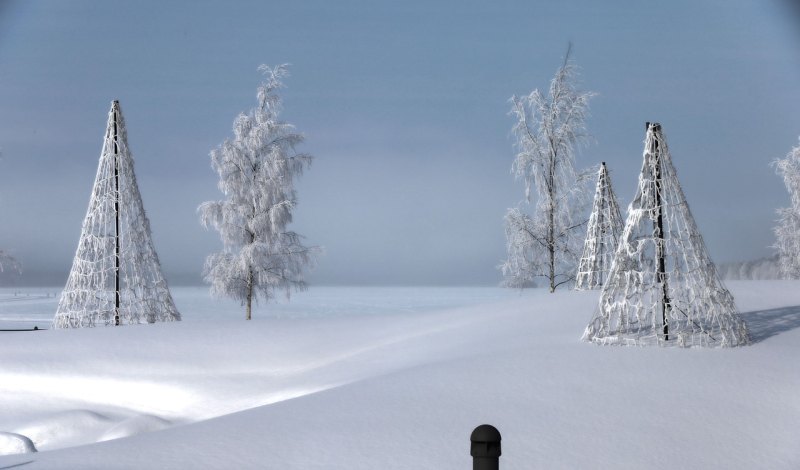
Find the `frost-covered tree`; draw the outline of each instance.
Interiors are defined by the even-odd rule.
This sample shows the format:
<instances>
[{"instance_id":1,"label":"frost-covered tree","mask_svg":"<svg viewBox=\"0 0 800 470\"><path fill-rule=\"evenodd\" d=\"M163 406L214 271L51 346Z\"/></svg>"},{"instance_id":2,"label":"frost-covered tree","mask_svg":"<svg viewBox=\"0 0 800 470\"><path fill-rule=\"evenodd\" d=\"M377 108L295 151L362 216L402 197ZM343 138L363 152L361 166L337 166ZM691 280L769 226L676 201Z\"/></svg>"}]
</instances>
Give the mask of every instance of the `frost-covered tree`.
<instances>
[{"instance_id":1,"label":"frost-covered tree","mask_svg":"<svg viewBox=\"0 0 800 470\"><path fill-rule=\"evenodd\" d=\"M9 254L4 251L5 250L0 250L0 272L1 272L10 270L20 274L22 270L21 265L16 259Z\"/></svg>"},{"instance_id":2,"label":"frost-covered tree","mask_svg":"<svg viewBox=\"0 0 800 470\"><path fill-rule=\"evenodd\" d=\"M795 279L800 278L800 144L791 150L785 158L776 160L773 164L778 174L782 176L790 196L790 206L777 210L780 218L774 230L777 240L774 246L778 251L779 266L783 277Z\"/></svg>"},{"instance_id":3,"label":"frost-covered tree","mask_svg":"<svg viewBox=\"0 0 800 470\"><path fill-rule=\"evenodd\" d=\"M0 249L0 272L8 271L10 270L19 273L22 271L21 264L13 257L4 251Z\"/></svg>"},{"instance_id":4,"label":"frost-covered tree","mask_svg":"<svg viewBox=\"0 0 800 470\"><path fill-rule=\"evenodd\" d=\"M505 277L504 284L510 287L523 287L532 283L538 277L546 277L551 293L560 285L574 280L577 262L581 254L583 241L583 227L586 222L585 212L590 195L586 183L587 177L578 173L575 168L576 147L585 140L585 121L588 114L588 101L595 93L579 91L577 87L577 68L571 60L569 48L563 63L557 71L546 95L537 90L524 97L513 96L511 113L517 120L512 130L516 140L517 153L512 168L512 173L525 182L525 202L530 203L535 190L535 208L531 216L519 208L509 209L505 217L505 228L507 240L507 259L500 267Z\"/></svg>"},{"instance_id":5,"label":"frost-covered tree","mask_svg":"<svg viewBox=\"0 0 800 470\"><path fill-rule=\"evenodd\" d=\"M782 278L779 259L779 255L776 253L768 257L764 257L753 260L726 263L720 266L719 272L723 279L728 280L773 280Z\"/></svg>"},{"instance_id":6,"label":"frost-covered tree","mask_svg":"<svg viewBox=\"0 0 800 470\"><path fill-rule=\"evenodd\" d=\"M299 234L287 229L297 200L294 182L311 163L312 156L295 151L304 138L292 125L279 119L283 103L277 91L283 87L282 79L287 75L286 65L271 67L263 65L258 68L266 77L257 90L258 106L246 114L242 113L234 121L233 128L234 136L211 152L212 167L220 176L218 187L227 198L223 200L205 202L198 207L202 223L206 228L210 226L219 231L223 244L223 251L208 256L204 270L205 281L211 284L212 295L240 300L246 306L246 319L250 321L252 304L260 296L268 301L281 291L288 296L292 289L301 290L307 288L303 276L304 269L312 264L317 250L303 245Z\"/></svg>"}]
</instances>

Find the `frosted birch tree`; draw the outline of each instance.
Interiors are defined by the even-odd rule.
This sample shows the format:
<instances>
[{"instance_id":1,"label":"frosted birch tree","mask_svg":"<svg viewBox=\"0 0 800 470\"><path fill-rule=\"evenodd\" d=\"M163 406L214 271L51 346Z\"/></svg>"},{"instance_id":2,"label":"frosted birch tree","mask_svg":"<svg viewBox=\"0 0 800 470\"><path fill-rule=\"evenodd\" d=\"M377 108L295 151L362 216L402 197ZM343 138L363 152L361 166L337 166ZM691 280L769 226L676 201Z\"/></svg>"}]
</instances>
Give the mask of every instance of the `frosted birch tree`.
<instances>
[{"instance_id":1,"label":"frosted birch tree","mask_svg":"<svg viewBox=\"0 0 800 470\"><path fill-rule=\"evenodd\" d=\"M778 251L778 257L781 275L787 278L795 279L800 278L800 144L788 153L785 158L776 160L773 164L777 172L783 179L790 196L790 206L777 210L780 217L774 230L777 240L774 246Z\"/></svg>"},{"instance_id":2,"label":"frosted birch tree","mask_svg":"<svg viewBox=\"0 0 800 470\"><path fill-rule=\"evenodd\" d=\"M0 272L11 270L21 274L22 271L21 264L13 257L9 254L3 250L0 250ZM0 158L2 155L0 153Z\"/></svg>"},{"instance_id":3,"label":"frosted birch tree","mask_svg":"<svg viewBox=\"0 0 800 470\"><path fill-rule=\"evenodd\" d=\"M586 138L585 123L588 113L588 102L595 93L579 91L577 87L577 68L570 58L570 46L561 67L557 70L546 95L537 89L526 96L513 96L511 113L517 120L512 130L516 140L517 153L512 166L512 174L525 181L525 203L530 204L535 191L535 204L532 216L517 208L509 209L505 217L505 229L507 240L507 259L500 267L505 278L504 285L511 287L521 287L531 284L537 276L546 278L552 293L560 285L574 280L577 262L582 253L583 227L587 220L585 213L590 198L587 175L580 175L575 168L575 156L577 148Z\"/></svg>"},{"instance_id":4,"label":"frosted birch tree","mask_svg":"<svg viewBox=\"0 0 800 470\"><path fill-rule=\"evenodd\" d=\"M219 230L224 249L207 257L204 269L204 279L211 284L212 295L240 300L246 309L246 319L251 320L252 302L260 297L266 300L274 298L279 291L289 295L292 289L301 290L307 288L303 276L304 269L313 263L316 248L304 247L300 235L287 229L297 200L294 182L312 162L312 156L295 150L304 139L292 125L279 119L283 103L277 91L283 87L282 79L287 75L287 65L272 67L263 65L258 68L266 77L257 90L258 106L246 113L240 114L233 122L233 139L227 139L216 149L211 152L212 167L220 176L218 187L225 196L225 200L205 202L198 207L202 225Z\"/></svg>"},{"instance_id":5,"label":"frosted birch tree","mask_svg":"<svg viewBox=\"0 0 800 470\"><path fill-rule=\"evenodd\" d=\"M13 257L4 251L0 249L0 272L3 272L9 270L19 273L23 272L22 271L21 264Z\"/></svg>"}]
</instances>

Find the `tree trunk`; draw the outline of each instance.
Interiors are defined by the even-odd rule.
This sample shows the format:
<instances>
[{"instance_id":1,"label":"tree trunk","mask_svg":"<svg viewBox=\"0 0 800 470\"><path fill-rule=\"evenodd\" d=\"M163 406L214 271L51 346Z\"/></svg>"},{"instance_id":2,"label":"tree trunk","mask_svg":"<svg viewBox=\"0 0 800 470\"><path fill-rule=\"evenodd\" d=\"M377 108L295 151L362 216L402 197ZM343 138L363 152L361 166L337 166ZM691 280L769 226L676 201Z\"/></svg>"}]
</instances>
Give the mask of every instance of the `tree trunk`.
<instances>
[{"instance_id":1,"label":"tree trunk","mask_svg":"<svg viewBox=\"0 0 800 470\"><path fill-rule=\"evenodd\" d=\"M555 291L555 229L554 225L556 188L555 190L555 174L556 154L551 141L551 158L549 172L549 186L548 190L550 198L548 212L548 237L547 242L549 254L549 272L550 294Z\"/></svg>"},{"instance_id":2,"label":"tree trunk","mask_svg":"<svg viewBox=\"0 0 800 470\"><path fill-rule=\"evenodd\" d=\"M550 292L552 294L555 290L555 247L554 238L553 215L553 209L551 209L550 212L549 241L549 270Z\"/></svg>"},{"instance_id":3,"label":"tree trunk","mask_svg":"<svg viewBox=\"0 0 800 470\"><path fill-rule=\"evenodd\" d=\"M247 287L246 310L246 320L251 320L251 313L253 290L253 284L252 271L249 270L247 280Z\"/></svg>"},{"instance_id":4,"label":"tree trunk","mask_svg":"<svg viewBox=\"0 0 800 470\"><path fill-rule=\"evenodd\" d=\"M246 320L251 320L251 312L253 292L254 282L254 278L253 273L252 266L248 266L247 278L246 279L247 287L246 310ZM250 238L249 244L253 244L255 240L255 234L248 229L249 238ZM250 220L254 217L255 208L252 208ZM255 167L254 169L254 175L255 173Z\"/></svg>"}]
</instances>

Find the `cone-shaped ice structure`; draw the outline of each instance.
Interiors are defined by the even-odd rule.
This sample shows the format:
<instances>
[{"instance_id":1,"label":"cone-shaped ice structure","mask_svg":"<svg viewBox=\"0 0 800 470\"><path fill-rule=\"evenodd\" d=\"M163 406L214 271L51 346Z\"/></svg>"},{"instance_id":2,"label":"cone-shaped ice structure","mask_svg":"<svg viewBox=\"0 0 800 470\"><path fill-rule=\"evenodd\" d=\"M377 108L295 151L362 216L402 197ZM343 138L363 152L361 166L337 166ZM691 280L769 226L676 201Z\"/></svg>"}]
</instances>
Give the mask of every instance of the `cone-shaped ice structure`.
<instances>
[{"instance_id":1,"label":"cone-shaped ice structure","mask_svg":"<svg viewBox=\"0 0 800 470\"><path fill-rule=\"evenodd\" d=\"M149 223L145 215L133 168L133 161L127 143L126 129L118 101L114 101L110 110L105 138L97 173L76 253L66 286L61 296L53 324L55 328L89 327L180 320L180 315L176 309L161 270L151 237Z\"/></svg>"},{"instance_id":2,"label":"cone-shaped ice structure","mask_svg":"<svg viewBox=\"0 0 800 470\"><path fill-rule=\"evenodd\" d=\"M605 163L602 161L598 176L592 211L588 224L587 233L576 279L575 290L581 290L600 289L606 282L623 227L618 204Z\"/></svg>"},{"instance_id":3,"label":"cone-shaped ice structure","mask_svg":"<svg viewBox=\"0 0 800 470\"><path fill-rule=\"evenodd\" d=\"M740 346L749 342L747 329L737 312L732 296L722 284L694 221L677 178L660 124L648 124L643 163L636 196L629 207L626 224L616 252L609 277L601 292L597 313L585 331L583 339L602 344L701 346Z\"/></svg>"}]
</instances>

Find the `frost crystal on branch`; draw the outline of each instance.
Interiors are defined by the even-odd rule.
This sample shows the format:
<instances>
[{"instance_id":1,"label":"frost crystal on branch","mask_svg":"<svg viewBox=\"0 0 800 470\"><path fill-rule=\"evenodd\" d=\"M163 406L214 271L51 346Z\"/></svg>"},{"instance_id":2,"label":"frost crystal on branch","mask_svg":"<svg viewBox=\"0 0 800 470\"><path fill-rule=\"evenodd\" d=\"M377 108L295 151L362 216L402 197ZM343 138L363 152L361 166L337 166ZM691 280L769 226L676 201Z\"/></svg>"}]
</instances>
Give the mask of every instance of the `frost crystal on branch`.
<instances>
[{"instance_id":1,"label":"frost crystal on branch","mask_svg":"<svg viewBox=\"0 0 800 470\"><path fill-rule=\"evenodd\" d=\"M529 96L512 97L512 114L518 119L513 128L518 150L512 169L516 177L524 180L526 187L526 201L530 203L532 188L536 194L535 209L531 217L518 208L509 209L505 218L507 245L507 259L500 267L505 277L504 286L521 287L532 284L536 277L546 277L551 293L560 285L574 280L576 266L581 252L583 226L586 222L584 214L589 196L584 176L575 171L575 147L584 140L584 125L588 112L588 102L594 93L578 91L576 87L576 66L569 60L569 49L564 62L551 82L547 97L535 89Z\"/></svg>"},{"instance_id":2,"label":"frost crystal on branch","mask_svg":"<svg viewBox=\"0 0 800 470\"><path fill-rule=\"evenodd\" d=\"M787 189L790 195L790 207L778 209L780 218L774 230L777 240L774 247L778 250L778 258L781 274L784 278L795 279L800 278L800 144L791 150L784 159L779 159L773 163L778 174L783 177Z\"/></svg>"},{"instance_id":3,"label":"frost crystal on branch","mask_svg":"<svg viewBox=\"0 0 800 470\"><path fill-rule=\"evenodd\" d=\"M251 303L261 295L266 301L276 296L276 291L283 291L288 296L291 289L304 289L303 269L312 263L316 249L303 246L300 235L286 229L297 201L294 182L310 164L312 159L310 155L296 152L295 147L303 142L303 136L294 132L293 126L279 119L282 102L277 92L283 85L281 80L287 73L285 65L272 68L262 65L260 69L267 78L258 88L258 106L247 114L240 114L234 121L234 137L211 152L212 167L220 175L219 188L226 196L225 200L204 202L198 209L203 225L212 227L219 231L224 247L223 251L209 256L206 261L204 273L213 295L233 298L246 305L246 319L251 319Z\"/></svg>"},{"instance_id":4,"label":"frost crystal on branch","mask_svg":"<svg viewBox=\"0 0 800 470\"><path fill-rule=\"evenodd\" d=\"M582 339L602 344L723 347L749 344L747 328L739 316L732 296L723 285L709 256L679 183L660 124L648 125L644 154L644 160L635 197L629 208L626 222L608 279L601 292L598 309Z\"/></svg>"},{"instance_id":5,"label":"frost crystal on branch","mask_svg":"<svg viewBox=\"0 0 800 470\"><path fill-rule=\"evenodd\" d=\"M575 288L579 290L598 289L604 285L611 267L618 241L623 229L623 225L617 201L605 163L603 162L598 173L598 177L592 211L589 220L583 253L579 264Z\"/></svg>"},{"instance_id":6,"label":"frost crystal on branch","mask_svg":"<svg viewBox=\"0 0 800 470\"><path fill-rule=\"evenodd\" d=\"M110 110L106 132L95 181L72 268L59 302L53 325L57 328L89 327L120 324L152 323L158 321L178 321L180 317L161 271L160 265L151 237L149 223L144 211L134 172L132 156L128 147L125 123L118 102L114 101Z\"/></svg>"}]
</instances>

